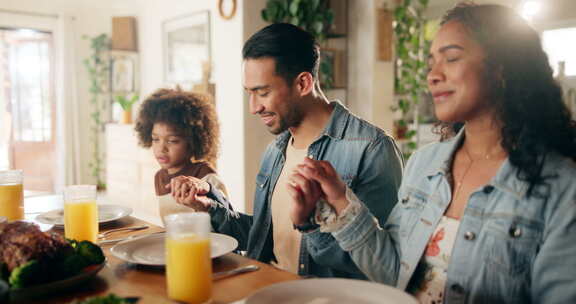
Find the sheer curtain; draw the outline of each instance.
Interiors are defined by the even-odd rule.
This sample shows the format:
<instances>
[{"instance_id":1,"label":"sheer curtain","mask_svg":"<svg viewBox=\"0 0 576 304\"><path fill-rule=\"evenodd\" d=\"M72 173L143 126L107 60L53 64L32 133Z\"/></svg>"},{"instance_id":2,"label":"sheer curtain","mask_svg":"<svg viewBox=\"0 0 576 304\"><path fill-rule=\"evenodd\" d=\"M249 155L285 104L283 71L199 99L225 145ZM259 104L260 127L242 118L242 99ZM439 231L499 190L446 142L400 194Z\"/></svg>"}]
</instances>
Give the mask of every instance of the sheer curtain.
<instances>
[{"instance_id":1,"label":"sheer curtain","mask_svg":"<svg viewBox=\"0 0 576 304\"><path fill-rule=\"evenodd\" d=\"M57 166L55 189L57 193L61 192L65 185L75 184L79 183L81 175L81 167L80 136L79 132L80 128L79 102L77 92L77 65L78 59L75 51L76 47L75 43L77 36L75 29L75 18L61 13L58 17L56 28L54 32L55 45L56 79L56 99L57 123L58 144L56 148Z\"/></svg>"}]
</instances>

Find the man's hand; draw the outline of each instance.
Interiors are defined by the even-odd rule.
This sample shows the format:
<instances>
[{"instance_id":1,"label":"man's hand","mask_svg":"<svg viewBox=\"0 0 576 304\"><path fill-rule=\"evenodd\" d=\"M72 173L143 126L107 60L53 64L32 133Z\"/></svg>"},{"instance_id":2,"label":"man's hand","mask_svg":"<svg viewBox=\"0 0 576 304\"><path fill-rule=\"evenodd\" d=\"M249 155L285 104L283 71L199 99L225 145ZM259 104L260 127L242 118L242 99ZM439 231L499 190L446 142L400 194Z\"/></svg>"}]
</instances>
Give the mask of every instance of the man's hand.
<instances>
[{"instance_id":1,"label":"man's hand","mask_svg":"<svg viewBox=\"0 0 576 304\"><path fill-rule=\"evenodd\" d=\"M206 182L196 178L187 176L179 176L171 179L170 184L165 186L171 190L171 195L173 196L177 203L190 207L197 211L207 211L211 205L211 200L206 195L210 189L210 185Z\"/></svg>"},{"instance_id":2,"label":"man's hand","mask_svg":"<svg viewBox=\"0 0 576 304\"><path fill-rule=\"evenodd\" d=\"M314 181L318 184L321 189L322 195L325 199L335 210L338 215L347 207L349 203L346 198L346 186L330 163L326 161L318 160L314 160L309 158L305 158L304 162L297 166L297 171L299 175L309 180Z\"/></svg>"},{"instance_id":3,"label":"man's hand","mask_svg":"<svg viewBox=\"0 0 576 304\"><path fill-rule=\"evenodd\" d=\"M292 201L289 208L289 212L292 222L296 225L301 225L307 222L315 208L317 202L322 196L321 190L317 182L310 179L306 178L294 170L290 176L287 185L287 189Z\"/></svg>"}]
</instances>

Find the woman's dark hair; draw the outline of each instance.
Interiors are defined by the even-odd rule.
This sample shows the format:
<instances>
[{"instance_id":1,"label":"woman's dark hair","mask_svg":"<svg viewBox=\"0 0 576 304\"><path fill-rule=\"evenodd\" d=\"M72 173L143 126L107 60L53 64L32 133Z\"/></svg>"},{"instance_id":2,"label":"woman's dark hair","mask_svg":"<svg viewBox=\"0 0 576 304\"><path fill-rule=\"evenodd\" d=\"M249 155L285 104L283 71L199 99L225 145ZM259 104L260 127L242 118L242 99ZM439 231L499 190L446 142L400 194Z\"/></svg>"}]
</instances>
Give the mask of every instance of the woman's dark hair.
<instances>
[{"instance_id":1,"label":"woman's dark hair","mask_svg":"<svg viewBox=\"0 0 576 304\"><path fill-rule=\"evenodd\" d=\"M171 126L186 142L191 156L196 160L205 160L215 167L219 144L219 125L214 107L211 99L206 95L190 92L183 91L179 89L159 89L146 99L141 106L135 129L138 135L140 145L147 148L151 147L152 143L152 130L155 123L164 123Z\"/></svg>"},{"instance_id":2,"label":"woman's dark hair","mask_svg":"<svg viewBox=\"0 0 576 304\"><path fill-rule=\"evenodd\" d=\"M563 101L561 88L554 79L547 55L543 50L538 33L521 17L510 8L498 5L478 5L468 2L459 5L448 11L443 18L442 24L454 21L461 23L469 32L472 38L480 44L487 55L485 61L487 73L491 82L488 87L493 88L492 96L501 127L502 147L508 152L510 162L518 169L517 178L529 183L528 195L541 193L534 191L537 185L544 185L547 178L541 173L548 152L554 152L576 161L576 124L571 118L570 112ZM460 123L443 123L440 129L441 137L446 138L456 133L464 125Z\"/></svg>"},{"instance_id":3,"label":"woman's dark hair","mask_svg":"<svg viewBox=\"0 0 576 304\"><path fill-rule=\"evenodd\" d=\"M275 60L276 69L276 74L282 77L288 84L292 83L296 76L302 72L308 72L312 74L314 79L318 79L319 60L320 52L319 47L314 37L309 33L294 25L286 23L274 23L262 29L250 37L243 46L243 59L256 59L268 57Z\"/></svg>"}]
</instances>

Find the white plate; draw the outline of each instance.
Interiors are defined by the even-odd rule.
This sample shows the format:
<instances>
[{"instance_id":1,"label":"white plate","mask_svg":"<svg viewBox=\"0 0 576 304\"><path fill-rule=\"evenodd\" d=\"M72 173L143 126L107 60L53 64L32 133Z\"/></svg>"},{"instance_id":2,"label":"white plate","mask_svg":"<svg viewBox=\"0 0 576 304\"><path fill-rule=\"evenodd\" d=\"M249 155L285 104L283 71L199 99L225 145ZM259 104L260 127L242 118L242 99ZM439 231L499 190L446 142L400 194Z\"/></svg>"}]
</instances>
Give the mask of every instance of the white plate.
<instances>
[{"instance_id":1,"label":"white plate","mask_svg":"<svg viewBox=\"0 0 576 304\"><path fill-rule=\"evenodd\" d=\"M154 266L165 266L165 233L161 233L159 234L153 234L145 237L124 241L117 244L110 249L112 254L117 257L128 262L145 265ZM215 233L211 233L211 257L215 258L233 251L238 245L237 240L227 235Z\"/></svg>"},{"instance_id":2,"label":"white plate","mask_svg":"<svg viewBox=\"0 0 576 304\"><path fill-rule=\"evenodd\" d=\"M259 290L254 293L246 299L245 304L266 304L270 303L279 304L347 304L351 303L360 304L418 304L417 300L410 295L398 289L382 284L359 280L343 279L306 279L302 280L291 281L274 284Z\"/></svg>"},{"instance_id":3,"label":"white plate","mask_svg":"<svg viewBox=\"0 0 576 304\"><path fill-rule=\"evenodd\" d=\"M98 205L98 210L99 224L105 224L114 221L118 220L131 214L132 213L132 209L128 207L117 205ZM49 224L57 226L64 226L64 218L63 209L57 209L51 211L40 214L34 219L37 221L44 224Z\"/></svg>"}]
</instances>

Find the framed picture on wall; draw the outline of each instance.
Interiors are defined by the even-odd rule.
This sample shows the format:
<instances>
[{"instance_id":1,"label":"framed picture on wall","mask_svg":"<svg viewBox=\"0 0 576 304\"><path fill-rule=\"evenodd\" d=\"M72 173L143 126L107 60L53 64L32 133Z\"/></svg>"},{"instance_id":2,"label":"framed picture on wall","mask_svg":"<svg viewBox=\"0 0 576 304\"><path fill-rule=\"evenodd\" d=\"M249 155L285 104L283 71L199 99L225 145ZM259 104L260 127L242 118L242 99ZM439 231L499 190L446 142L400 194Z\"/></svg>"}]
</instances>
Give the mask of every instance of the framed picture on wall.
<instances>
[{"instance_id":1,"label":"framed picture on wall","mask_svg":"<svg viewBox=\"0 0 576 304\"><path fill-rule=\"evenodd\" d=\"M138 72L138 53L125 51L115 51L117 50L111 52L111 64L110 83L112 91L116 93L123 93L134 92L138 90L137 78Z\"/></svg>"},{"instance_id":2,"label":"framed picture on wall","mask_svg":"<svg viewBox=\"0 0 576 304\"><path fill-rule=\"evenodd\" d=\"M163 22L164 66L165 83L179 84L187 87L192 83L197 83L202 80L203 72L203 65L207 63L211 63L210 11L203 11L193 14L177 17Z\"/></svg>"}]
</instances>

